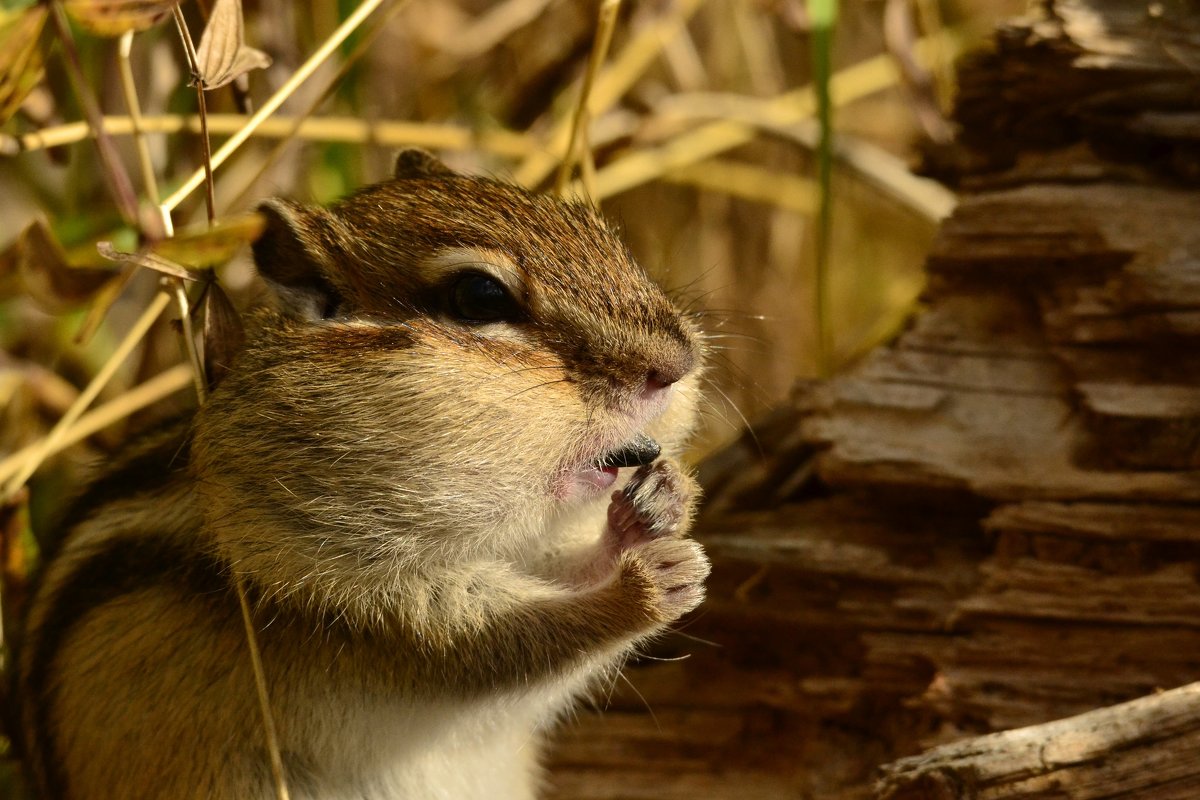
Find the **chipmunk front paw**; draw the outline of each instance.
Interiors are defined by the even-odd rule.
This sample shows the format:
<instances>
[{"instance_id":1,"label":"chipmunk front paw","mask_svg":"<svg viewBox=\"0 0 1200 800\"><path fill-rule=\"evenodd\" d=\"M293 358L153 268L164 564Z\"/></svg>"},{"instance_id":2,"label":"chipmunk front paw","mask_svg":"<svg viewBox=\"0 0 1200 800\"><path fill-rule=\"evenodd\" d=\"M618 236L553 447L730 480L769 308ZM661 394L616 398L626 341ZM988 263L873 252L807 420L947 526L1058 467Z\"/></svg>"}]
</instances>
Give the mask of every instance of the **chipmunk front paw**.
<instances>
[{"instance_id":1,"label":"chipmunk front paw","mask_svg":"<svg viewBox=\"0 0 1200 800\"><path fill-rule=\"evenodd\" d=\"M710 564L700 544L694 540L683 538L660 538L643 543L621 554L620 571L622 583L635 590L650 621L656 624L671 622L698 606L705 597L704 581L710 571Z\"/></svg>"},{"instance_id":2,"label":"chipmunk front paw","mask_svg":"<svg viewBox=\"0 0 1200 800\"><path fill-rule=\"evenodd\" d=\"M639 468L627 485L613 495L608 510L607 540L612 552L616 554L655 539L683 535L689 526L698 492L697 483L673 459L661 459Z\"/></svg>"},{"instance_id":3,"label":"chipmunk front paw","mask_svg":"<svg viewBox=\"0 0 1200 800\"><path fill-rule=\"evenodd\" d=\"M608 510L606 541L609 551L619 562L619 569L626 585L635 588L642 597L652 620L656 622L670 622L699 605L705 596L703 582L711 570L701 544L683 537L689 527L698 491L697 483L672 460L663 459L640 468L627 485L614 494Z\"/></svg>"}]
</instances>

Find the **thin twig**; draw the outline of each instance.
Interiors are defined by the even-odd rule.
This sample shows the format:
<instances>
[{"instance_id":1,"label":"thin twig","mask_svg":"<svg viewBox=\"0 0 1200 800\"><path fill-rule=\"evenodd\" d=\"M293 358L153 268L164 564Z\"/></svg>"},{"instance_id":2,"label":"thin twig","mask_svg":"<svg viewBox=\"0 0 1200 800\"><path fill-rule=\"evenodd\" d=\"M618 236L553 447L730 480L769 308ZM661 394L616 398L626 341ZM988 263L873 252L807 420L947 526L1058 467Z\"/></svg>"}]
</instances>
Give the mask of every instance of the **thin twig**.
<instances>
[{"instance_id":1,"label":"thin twig","mask_svg":"<svg viewBox=\"0 0 1200 800\"><path fill-rule=\"evenodd\" d=\"M280 749L269 698L269 694L251 611L240 576L235 578L234 582L239 600L260 706L260 710L276 789L277 800L289 800L289 794L284 775Z\"/></svg>"},{"instance_id":2,"label":"thin twig","mask_svg":"<svg viewBox=\"0 0 1200 800\"><path fill-rule=\"evenodd\" d=\"M921 29L925 31L926 35L932 37L933 47L926 60L926 64L935 77L934 91L938 108L942 111L943 115L948 116L951 110L952 102L951 90L955 82L953 55L940 46L941 41L936 35L944 29L944 21L936 0L916 0L916 7Z\"/></svg>"},{"instance_id":3,"label":"thin twig","mask_svg":"<svg viewBox=\"0 0 1200 800\"><path fill-rule=\"evenodd\" d=\"M211 157L211 169L217 169L253 134L255 130L283 104L336 50L385 0L364 0L355 11L296 71L230 139ZM205 180L205 167L200 167L161 205L168 211L172 211Z\"/></svg>"},{"instance_id":4,"label":"thin twig","mask_svg":"<svg viewBox=\"0 0 1200 800\"><path fill-rule=\"evenodd\" d=\"M590 134L591 122L591 115L585 109L582 121L582 126L579 136L579 147L581 152L579 157L580 171L580 181L584 189L585 196L593 205L597 202L593 200L596 190L596 168L594 152Z\"/></svg>"},{"instance_id":5,"label":"thin twig","mask_svg":"<svg viewBox=\"0 0 1200 800\"><path fill-rule=\"evenodd\" d=\"M908 95L910 109L927 137L937 144L946 144L953 138L953 129L945 117L938 98L938 91L933 72L915 58L913 44L918 37L912 0L885 0L883 22L884 43L888 52L894 59L902 77L902 82ZM930 61L935 65L938 54L935 50Z\"/></svg>"},{"instance_id":6,"label":"thin twig","mask_svg":"<svg viewBox=\"0 0 1200 800\"><path fill-rule=\"evenodd\" d=\"M113 353L68 410L57 422L42 442L42 446L22 462L21 466L6 485L3 494L3 501L10 500L55 448L71 427L107 384L134 348L138 345L170 301L170 295L165 292L159 292L115 349Z\"/></svg>"},{"instance_id":7,"label":"thin twig","mask_svg":"<svg viewBox=\"0 0 1200 800\"><path fill-rule=\"evenodd\" d=\"M99 104L86 81L81 61L60 2L52 2L50 15L65 56L67 71L89 126L95 135L97 148L104 174L118 209L125 221L135 225L138 219L136 195L124 166L111 142L104 134L102 126L102 115Z\"/></svg>"},{"instance_id":8,"label":"thin twig","mask_svg":"<svg viewBox=\"0 0 1200 800\"><path fill-rule=\"evenodd\" d=\"M566 188L574 167L575 155L580 145L580 132L583 121L590 117L588 105L595 78L607 55L622 0L603 0L598 13L597 27L582 83L578 100L572 119L564 155L559 167L554 189L556 195L562 196Z\"/></svg>"},{"instance_id":9,"label":"thin twig","mask_svg":"<svg viewBox=\"0 0 1200 800\"><path fill-rule=\"evenodd\" d=\"M234 580L243 619L246 640L251 659L265 742L270 759L277 800L289 800L289 792L282 766L282 759L267 687L261 661L257 637L245 592L240 577ZM174 12L176 24L185 46L189 66L196 89L203 153L203 173L208 220L211 227L215 219L214 157L211 151L204 88L193 43L180 9L175 5ZM184 349L191 364L198 400L203 405L207 395L207 383L203 363L197 348L189 311L186 289L181 281L175 281L175 295L180 313ZM167 217L187 193L177 192L160 206ZM274 112L270 99L255 117ZM230 145L239 137L236 133L234 138L227 142L221 152L234 152ZM253 118L242 131L254 124Z\"/></svg>"},{"instance_id":10,"label":"thin twig","mask_svg":"<svg viewBox=\"0 0 1200 800\"><path fill-rule=\"evenodd\" d=\"M176 4L172 9L176 29L183 44L191 81L196 89L197 99L197 110L200 126L200 138L202 150L202 164L204 171L204 180L207 217L210 225L215 221L215 190L213 174L211 145L207 121L207 113L204 82L201 75L195 47L180 6Z\"/></svg>"},{"instance_id":11,"label":"thin twig","mask_svg":"<svg viewBox=\"0 0 1200 800\"><path fill-rule=\"evenodd\" d=\"M118 47L118 63L121 86L131 122L146 197L152 203L157 205L160 200L150 151L141 124L141 109L131 65L131 50L134 33L131 29L120 37Z\"/></svg>"},{"instance_id":12,"label":"thin twig","mask_svg":"<svg viewBox=\"0 0 1200 800\"><path fill-rule=\"evenodd\" d=\"M192 323L188 298L184 282L178 278L170 280L178 309L180 314L182 343L184 351L192 369L198 403L203 404L207 398L207 382L203 363L196 344L194 328Z\"/></svg>"}]
</instances>

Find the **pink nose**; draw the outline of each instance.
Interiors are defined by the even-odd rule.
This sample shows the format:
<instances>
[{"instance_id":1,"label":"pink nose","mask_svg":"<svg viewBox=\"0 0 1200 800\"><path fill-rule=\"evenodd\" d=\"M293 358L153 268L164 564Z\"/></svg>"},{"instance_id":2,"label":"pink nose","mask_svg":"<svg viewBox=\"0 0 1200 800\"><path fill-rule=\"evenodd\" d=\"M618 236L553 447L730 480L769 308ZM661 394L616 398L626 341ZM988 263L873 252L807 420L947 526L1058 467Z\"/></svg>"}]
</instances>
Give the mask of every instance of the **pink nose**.
<instances>
[{"instance_id":1,"label":"pink nose","mask_svg":"<svg viewBox=\"0 0 1200 800\"><path fill-rule=\"evenodd\" d=\"M666 357L655 359L647 374L643 392L643 397L651 397L668 388L689 373L695 367L695 357L690 350L682 349Z\"/></svg>"},{"instance_id":2,"label":"pink nose","mask_svg":"<svg viewBox=\"0 0 1200 800\"><path fill-rule=\"evenodd\" d=\"M665 376L656 370L652 370L649 374L646 380L645 389L647 393L664 389L676 382L679 379L672 376Z\"/></svg>"}]
</instances>

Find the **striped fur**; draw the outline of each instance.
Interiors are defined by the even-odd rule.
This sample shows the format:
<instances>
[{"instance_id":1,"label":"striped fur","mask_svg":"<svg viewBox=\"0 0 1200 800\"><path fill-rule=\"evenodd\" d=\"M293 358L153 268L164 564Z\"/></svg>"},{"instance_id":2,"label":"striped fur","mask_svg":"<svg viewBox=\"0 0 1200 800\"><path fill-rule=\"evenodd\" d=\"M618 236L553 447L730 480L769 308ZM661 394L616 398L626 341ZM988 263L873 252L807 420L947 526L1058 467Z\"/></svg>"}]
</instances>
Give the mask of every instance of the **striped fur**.
<instances>
[{"instance_id":1,"label":"striped fur","mask_svg":"<svg viewBox=\"0 0 1200 800\"><path fill-rule=\"evenodd\" d=\"M46 800L125 798L269 798L274 792L234 583L240 580L250 598L292 798L531 798L538 792L540 740L578 699L618 669L625 654L700 602L708 562L686 534L696 494L694 480L673 461L690 430L697 400L698 337L592 211L490 181L453 175L427 156L403 154L396 178L324 210L275 201L255 260L282 300L282 311L257 313L247 345L207 404L194 416L141 437L79 498L45 564L28 613L17 658L23 743L36 783ZM453 320L439 299L464 266L496 276L521 305L520 317L480 326ZM665 456L610 498L591 463L643 433L662 443Z\"/></svg>"}]
</instances>

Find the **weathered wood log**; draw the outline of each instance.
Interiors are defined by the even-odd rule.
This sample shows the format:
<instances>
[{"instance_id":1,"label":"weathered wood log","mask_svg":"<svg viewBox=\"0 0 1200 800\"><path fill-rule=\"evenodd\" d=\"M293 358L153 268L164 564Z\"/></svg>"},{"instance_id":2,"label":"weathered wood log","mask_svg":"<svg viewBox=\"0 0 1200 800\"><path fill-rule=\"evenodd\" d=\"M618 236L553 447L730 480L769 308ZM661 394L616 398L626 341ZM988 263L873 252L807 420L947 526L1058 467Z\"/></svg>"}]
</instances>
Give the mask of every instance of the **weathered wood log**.
<instances>
[{"instance_id":1,"label":"weathered wood log","mask_svg":"<svg viewBox=\"0 0 1200 800\"><path fill-rule=\"evenodd\" d=\"M1195 767L1200 758L1200 683L1046 724L994 734L944 746L888 765L876 789L880 800L951 800L962 797L989 800L1006 798L1096 800L1142 796L1165 800L1193 800L1200 795L1200 772Z\"/></svg>"},{"instance_id":2,"label":"weathered wood log","mask_svg":"<svg viewBox=\"0 0 1200 800\"><path fill-rule=\"evenodd\" d=\"M930 754L931 784L910 760L889 768L882 792L906 790L896 798L1184 797L1200 772L1196 729L1189 721L1160 728L1161 738L1130 741L1142 758L1125 758L1097 738L1087 757L1022 781L1020 761L1038 735L1053 750L1097 718L1084 716L979 743L969 737L1076 715L1196 680L1200 673L1200 212L1200 12L1193 5L1119 0L1049 0L1032 16L1002 27L993 50L962 66L958 144L935 155L929 168L958 185L963 199L930 253L924 307L905 332L842 377L797 389L794 400L703 467L709 498L698 530L715 564L707 605L652 656L626 670L629 686L615 686L604 717L585 716L568 730L550 765L553 797L682 798L811 797L832 800L875 797L879 766L936 745L968 739L959 749ZM968 780L971 767L953 754L988 753L990 783ZM1194 714L1190 691L1179 694L1184 717ZM1147 705L1101 712L1119 720Z\"/></svg>"}]
</instances>

